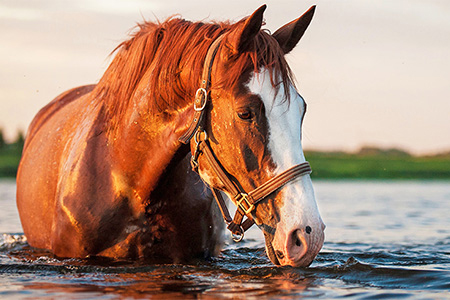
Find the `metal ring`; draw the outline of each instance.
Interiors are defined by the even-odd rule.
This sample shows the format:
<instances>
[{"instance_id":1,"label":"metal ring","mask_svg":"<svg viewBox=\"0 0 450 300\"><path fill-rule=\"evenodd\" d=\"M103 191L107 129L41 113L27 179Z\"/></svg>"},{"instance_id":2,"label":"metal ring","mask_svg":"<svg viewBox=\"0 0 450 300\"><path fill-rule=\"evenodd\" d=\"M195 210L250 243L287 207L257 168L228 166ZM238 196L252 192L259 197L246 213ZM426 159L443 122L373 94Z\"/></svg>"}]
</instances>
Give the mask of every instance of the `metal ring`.
<instances>
[{"instance_id":1,"label":"metal ring","mask_svg":"<svg viewBox=\"0 0 450 300\"><path fill-rule=\"evenodd\" d=\"M197 111L201 111L205 108L207 101L207 93L206 89L202 88L199 88L196 92L195 98L197 99L199 97L199 93L203 93L204 99L202 106L199 109L196 105L196 101L194 101L194 110Z\"/></svg>"},{"instance_id":2,"label":"metal ring","mask_svg":"<svg viewBox=\"0 0 450 300\"><path fill-rule=\"evenodd\" d=\"M205 137L203 141L206 141L208 138L207 132L204 130L202 131L197 131L194 136L194 140L197 145L200 143L199 138L198 140L197 135L201 135L203 132L205 135Z\"/></svg>"},{"instance_id":3,"label":"metal ring","mask_svg":"<svg viewBox=\"0 0 450 300\"><path fill-rule=\"evenodd\" d=\"M235 233L231 232L231 237L233 241L237 243L242 241L244 237L244 231L242 227L243 226L239 226L241 233L240 235L234 234Z\"/></svg>"}]
</instances>

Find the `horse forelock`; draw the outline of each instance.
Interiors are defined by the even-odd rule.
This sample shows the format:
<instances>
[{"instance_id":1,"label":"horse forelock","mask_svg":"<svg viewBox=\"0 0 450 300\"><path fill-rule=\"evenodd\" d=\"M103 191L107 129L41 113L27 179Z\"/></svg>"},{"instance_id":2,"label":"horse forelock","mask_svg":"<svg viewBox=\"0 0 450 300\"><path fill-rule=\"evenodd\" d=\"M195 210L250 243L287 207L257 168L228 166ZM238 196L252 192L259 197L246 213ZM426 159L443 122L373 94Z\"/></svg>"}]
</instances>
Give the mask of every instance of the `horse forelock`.
<instances>
[{"instance_id":1,"label":"horse forelock","mask_svg":"<svg viewBox=\"0 0 450 300\"><path fill-rule=\"evenodd\" d=\"M193 97L198 87L203 67L203 61L210 46L218 36L231 31L240 25L242 21L233 24L227 23L214 23L192 22L176 17L172 17L161 23L146 22L138 24L136 32L132 34L131 38L121 43L114 51L116 55L93 92L94 98L105 106L105 116L110 130L116 128L118 121L122 119L133 96L145 73L151 68L147 85L149 99L148 108L153 114L169 109L176 109L186 105ZM285 89L285 99L289 99L289 83L293 82L292 75L283 53L275 39L267 32L262 29L256 37L250 50L236 55L231 55L226 62L227 66L226 76L218 83L219 88L232 88L242 80L242 75L251 71L257 72L263 68L269 70L272 86L278 90L282 82ZM184 69L189 79L185 83L181 79L181 74ZM226 42L221 48L227 47Z\"/></svg>"}]
</instances>

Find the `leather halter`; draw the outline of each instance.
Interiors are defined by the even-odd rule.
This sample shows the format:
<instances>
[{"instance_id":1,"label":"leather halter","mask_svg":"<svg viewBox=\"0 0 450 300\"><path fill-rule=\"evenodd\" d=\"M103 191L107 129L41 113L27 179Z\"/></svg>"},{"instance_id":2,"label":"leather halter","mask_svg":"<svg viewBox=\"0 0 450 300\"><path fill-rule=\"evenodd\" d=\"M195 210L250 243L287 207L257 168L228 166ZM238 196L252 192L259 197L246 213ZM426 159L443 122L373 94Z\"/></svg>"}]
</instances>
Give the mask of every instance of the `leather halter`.
<instances>
[{"instance_id":1,"label":"leather halter","mask_svg":"<svg viewBox=\"0 0 450 300\"><path fill-rule=\"evenodd\" d=\"M222 35L213 42L208 51L204 64L201 84L195 95L194 108L194 116L188 129L183 136L179 138L180 142L187 144L194 138L196 146L191 158L191 164L195 172L198 172L198 157L203 154L214 172L225 187L225 191L231 196L232 200L237 207L234 219L232 219L225 202L219 190L210 187L218 204L228 228L232 233L233 240L237 242L241 241L244 236L244 232L255 223L251 214L258 203L265 199L271 194L290 182L300 177L311 173L312 171L309 163L305 162L294 166L271 179L248 193L240 188L241 185L234 182L230 179L230 176L217 159L210 145L204 126L205 113L209 100L209 90L211 82L211 73L214 59L224 35ZM244 222L244 216L248 217Z\"/></svg>"}]
</instances>

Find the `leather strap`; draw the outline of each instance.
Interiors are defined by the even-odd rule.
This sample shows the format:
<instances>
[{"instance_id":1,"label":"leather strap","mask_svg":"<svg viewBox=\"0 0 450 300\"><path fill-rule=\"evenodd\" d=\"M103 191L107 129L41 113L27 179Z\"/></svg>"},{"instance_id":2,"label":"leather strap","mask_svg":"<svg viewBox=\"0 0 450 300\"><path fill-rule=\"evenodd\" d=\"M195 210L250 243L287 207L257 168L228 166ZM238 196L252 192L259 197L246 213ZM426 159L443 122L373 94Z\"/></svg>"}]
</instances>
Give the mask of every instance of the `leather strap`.
<instances>
[{"instance_id":1,"label":"leather strap","mask_svg":"<svg viewBox=\"0 0 450 300\"><path fill-rule=\"evenodd\" d=\"M188 144L192 138L203 121L205 113L205 109L208 103L209 98L208 95L211 82L211 73L214 60L221 42L225 36L221 35L212 44L208 50L204 63L202 78L201 82L200 87L196 92L194 103L194 115L190 124L187 131L179 138L179 141L185 144Z\"/></svg>"},{"instance_id":2,"label":"leather strap","mask_svg":"<svg viewBox=\"0 0 450 300\"><path fill-rule=\"evenodd\" d=\"M249 195L251 199L263 199L278 189L282 187L286 184L299 177L309 174L311 174L312 170L308 162L304 162L304 163L296 165L276 176L257 188L250 192L249 191Z\"/></svg>"},{"instance_id":3,"label":"leather strap","mask_svg":"<svg viewBox=\"0 0 450 300\"><path fill-rule=\"evenodd\" d=\"M309 163L305 162L294 166L271 179L248 193L243 191L231 181L228 175L213 153L208 141L200 141L199 149L205 156L210 166L211 166L215 173L224 185L226 190L233 198L237 202L242 202L242 204L236 203L238 207L249 212L254 209L252 209L245 204L254 205L285 185L297 178L311 173L312 171Z\"/></svg>"}]
</instances>

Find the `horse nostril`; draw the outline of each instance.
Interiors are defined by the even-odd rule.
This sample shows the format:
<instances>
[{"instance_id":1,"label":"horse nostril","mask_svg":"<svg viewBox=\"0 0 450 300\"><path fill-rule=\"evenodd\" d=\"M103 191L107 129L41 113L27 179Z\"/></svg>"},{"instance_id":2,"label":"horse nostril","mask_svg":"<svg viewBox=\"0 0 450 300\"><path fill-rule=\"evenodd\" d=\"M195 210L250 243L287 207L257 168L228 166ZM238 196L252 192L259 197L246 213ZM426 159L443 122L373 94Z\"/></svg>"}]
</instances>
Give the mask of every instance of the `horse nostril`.
<instances>
[{"instance_id":1,"label":"horse nostril","mask_svg":"<svg viewBox=\"0 0 450 300\"><path fill-rule=\"evenodd\" d=\"M303 245L302 244L301 240L297 237L296 236L295 245L299 247Z\"/></svg>"},{"instance_id":2,"label":"horse nostril","mask_svg":"<svg viewBox=\"0 0 450 300\"><path fill-rule=\"evenodd\" d=\"M307 234L310 234L312 232L312 228L310 226L306 226L305 230Z\"/></svg>"},{"instance_id":3,"label":"horse nostril","mask_svg":"<svg viewBox=\"0 0 450 300\"><path fill-rule=\"evenodd\" d=\"M294 233L293 231L293 238L294 242L297 247L301 247L302 246L302 242L300 238L299 239L298 231L297 229Z\"/></svg>"}]
</instances>

